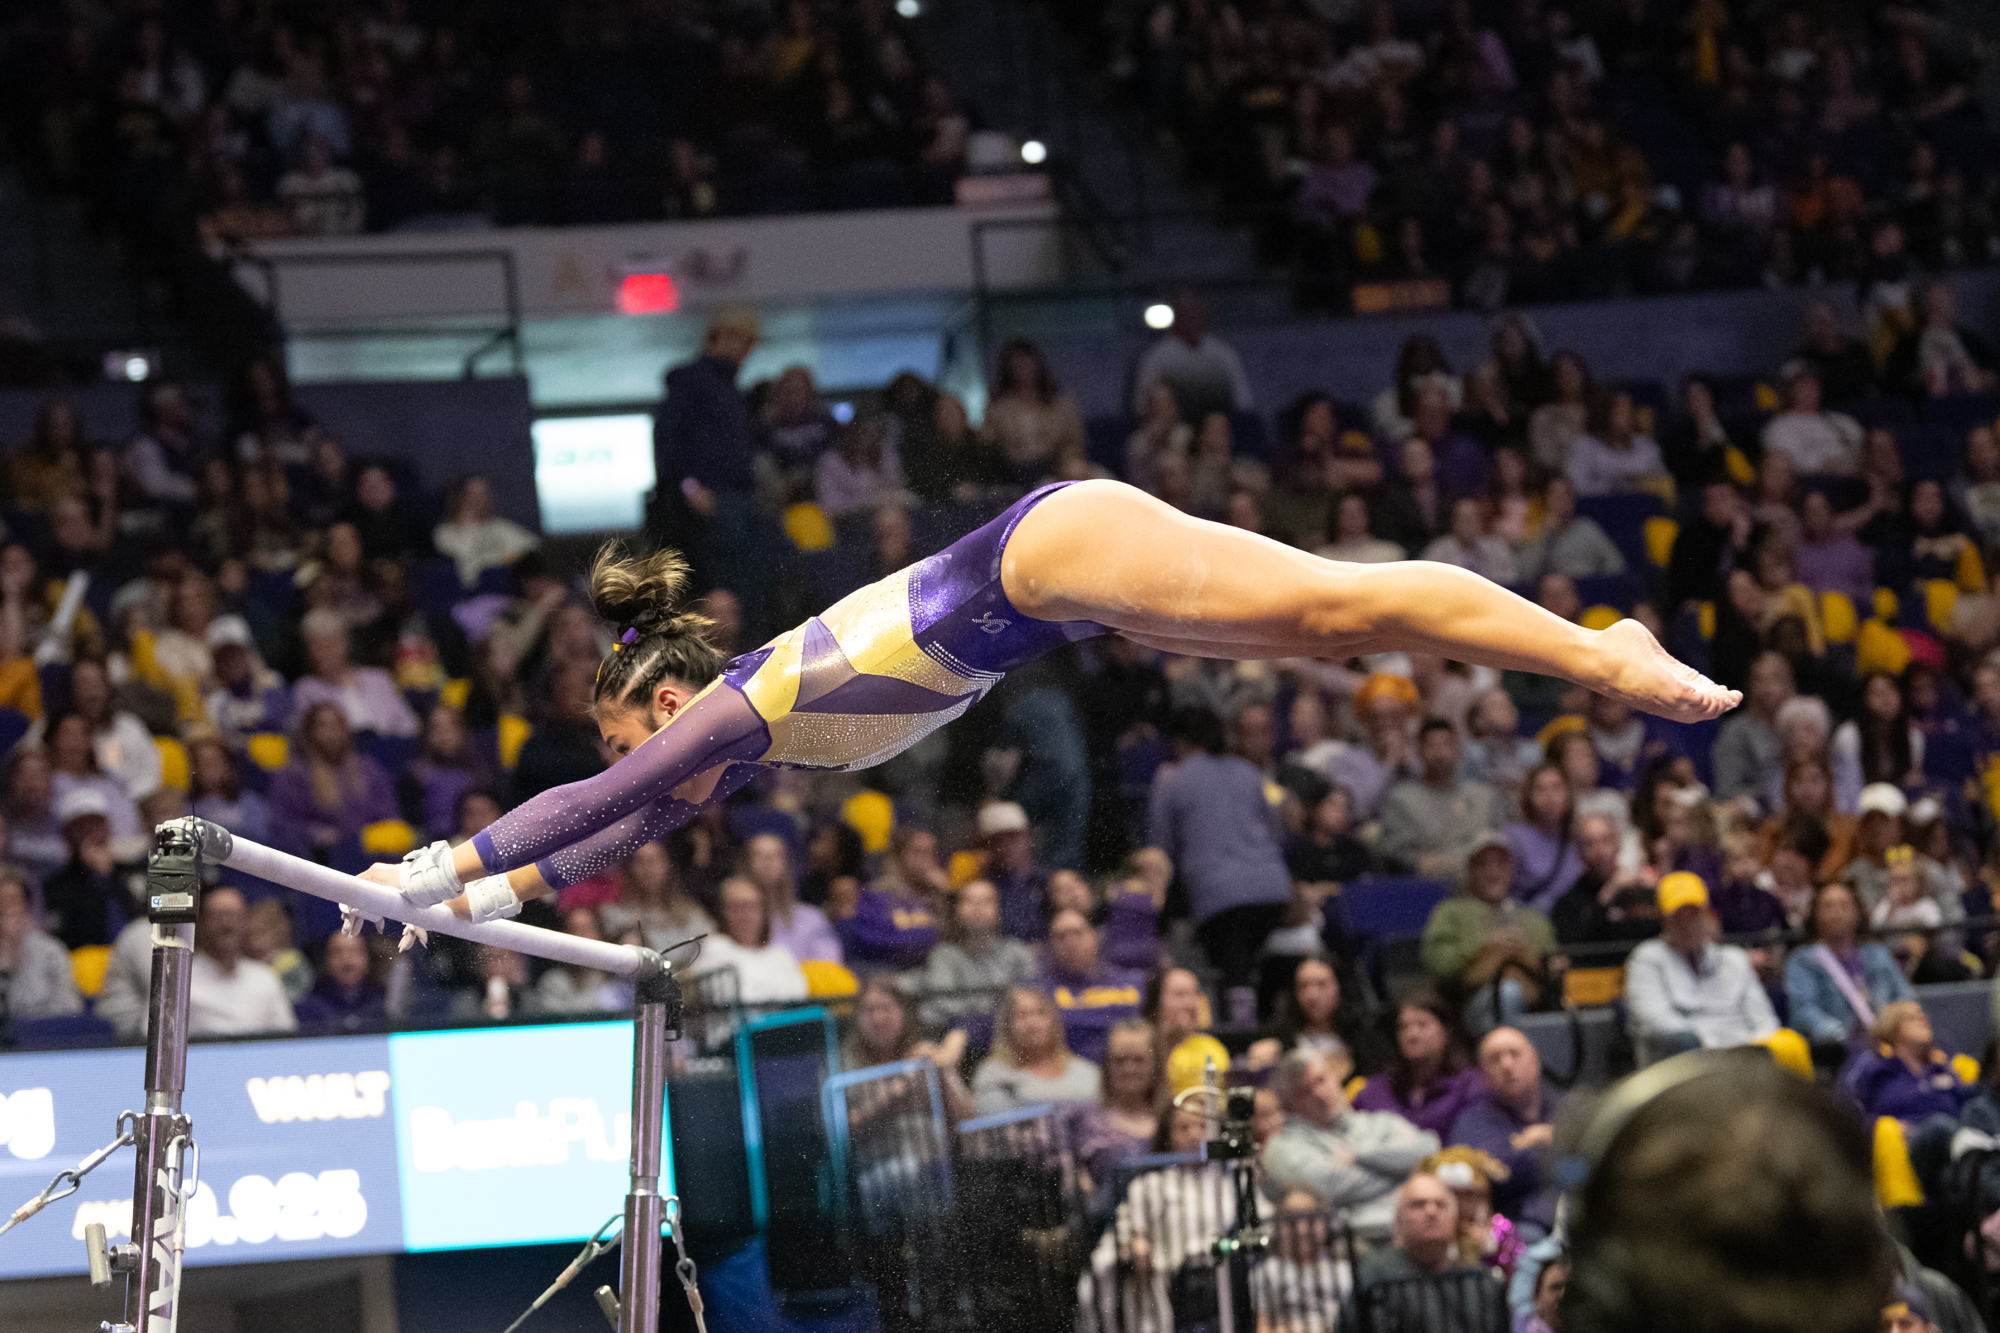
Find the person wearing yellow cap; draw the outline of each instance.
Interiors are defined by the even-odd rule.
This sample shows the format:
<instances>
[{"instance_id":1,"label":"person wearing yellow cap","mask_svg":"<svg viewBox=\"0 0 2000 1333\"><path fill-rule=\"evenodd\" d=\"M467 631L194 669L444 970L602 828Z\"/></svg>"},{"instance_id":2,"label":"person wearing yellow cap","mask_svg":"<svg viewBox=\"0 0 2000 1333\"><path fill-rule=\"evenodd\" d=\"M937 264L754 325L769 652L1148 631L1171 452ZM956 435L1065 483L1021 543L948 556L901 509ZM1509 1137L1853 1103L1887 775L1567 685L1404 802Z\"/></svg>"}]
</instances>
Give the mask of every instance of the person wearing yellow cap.
<instances>
[{"instance_id":1,"label":"person wearing yellow cap","mask_svg":"<svg viewBox=\"0 0 2000 1333\"><path fill-rule=\"evenodd\" d=\"M1640 943L1628 960L1625 997L1632 1036L1642 1065L1688 1050L1744 1045L1765 1038L1780 1027L1775 1011L1745 950L1715 943L1710 935L1714 920L1706 884L1695 873L1677 872L1661 877L1656 893L1662 925L1660 937Z\"/></svg>"}]
</instances>

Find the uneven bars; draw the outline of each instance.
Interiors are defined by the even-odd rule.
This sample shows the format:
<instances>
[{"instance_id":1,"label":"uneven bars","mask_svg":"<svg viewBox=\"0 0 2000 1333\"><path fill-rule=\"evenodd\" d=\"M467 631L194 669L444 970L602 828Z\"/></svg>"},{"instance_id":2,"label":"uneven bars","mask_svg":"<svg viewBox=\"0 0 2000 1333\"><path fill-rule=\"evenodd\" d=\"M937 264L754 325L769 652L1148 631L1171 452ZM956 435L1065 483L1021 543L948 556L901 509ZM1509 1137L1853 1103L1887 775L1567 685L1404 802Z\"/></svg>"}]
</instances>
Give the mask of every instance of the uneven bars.
<instances>
[{"instance_id":1,"label":"uneven bars","mask_svg":"<svg viewBox=\"0 0 2000 1333\"><path fill-rule=\"evenodd\" d=\"M637 947L586 939L511 921L472 923L456 916L446 906L414 907L394 890L236 836L212 822L189 817L186 822L192 829L205 858L258 878L356 908L372 915L531 955L628 977L640 970L643 954Z\"/></svg>"}]
</instances>

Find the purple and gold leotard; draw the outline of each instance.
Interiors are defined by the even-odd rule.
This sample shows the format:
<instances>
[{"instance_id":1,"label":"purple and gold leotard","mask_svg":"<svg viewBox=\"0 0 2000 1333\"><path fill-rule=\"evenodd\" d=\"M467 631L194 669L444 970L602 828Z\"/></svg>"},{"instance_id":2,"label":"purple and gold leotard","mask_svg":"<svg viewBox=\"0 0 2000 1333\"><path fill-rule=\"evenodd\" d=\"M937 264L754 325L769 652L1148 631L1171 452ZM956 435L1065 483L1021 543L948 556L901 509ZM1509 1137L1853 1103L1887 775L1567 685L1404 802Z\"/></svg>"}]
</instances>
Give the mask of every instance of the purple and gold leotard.
<instances>
[{"instance_id":1,"label":"purple and gold leotard","mask_svg":"<svg viewBox=\"0 0 2000 1333\"><path fill-rule=\"evenodd\" d=\"M734 661L663 728L601 775L537 795L474 837L475 849L490 874L534 863L550 885L559 888L611 869L638 847L687 822L705 801L718 800L750 779L759 764L848 771L881 763L966 711L1011 669L1065 643L1109 631L1092 621L1055 622L1028 618L1013 607L1001 584L1001 557L1020 517L1064 483L1038 489L947 549L849 595L820 615ZM676 796L676 788L720 765L729 765L702 802Z\"/></svg>"}]
</instances>

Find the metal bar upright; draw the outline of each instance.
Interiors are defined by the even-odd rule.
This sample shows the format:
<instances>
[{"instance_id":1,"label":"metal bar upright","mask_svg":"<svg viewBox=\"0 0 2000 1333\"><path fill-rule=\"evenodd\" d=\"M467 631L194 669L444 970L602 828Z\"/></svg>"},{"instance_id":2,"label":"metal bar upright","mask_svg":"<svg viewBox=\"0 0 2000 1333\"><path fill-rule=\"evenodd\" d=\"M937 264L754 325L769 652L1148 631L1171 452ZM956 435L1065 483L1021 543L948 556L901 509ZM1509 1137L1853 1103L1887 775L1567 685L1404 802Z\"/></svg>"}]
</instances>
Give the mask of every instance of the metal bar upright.
<instances>
[{"instance_id":1,"label":"metal bar upright","mask_svg":"<svg viewBox=\"0 0 2000 1333\"><path fill-rule=\"evenodd\" d=\"M620 1258L619 1333L657 1333L661 1302L662 1231L665 1202L659 1191L664 1132L665 1091L670 1033L678 1037L681 1007L680 985L657 954L647 951L635 976L634 1056L631 1116L631 1180L626 1202L624 1238Z\"/></svg>"}]
</instances>

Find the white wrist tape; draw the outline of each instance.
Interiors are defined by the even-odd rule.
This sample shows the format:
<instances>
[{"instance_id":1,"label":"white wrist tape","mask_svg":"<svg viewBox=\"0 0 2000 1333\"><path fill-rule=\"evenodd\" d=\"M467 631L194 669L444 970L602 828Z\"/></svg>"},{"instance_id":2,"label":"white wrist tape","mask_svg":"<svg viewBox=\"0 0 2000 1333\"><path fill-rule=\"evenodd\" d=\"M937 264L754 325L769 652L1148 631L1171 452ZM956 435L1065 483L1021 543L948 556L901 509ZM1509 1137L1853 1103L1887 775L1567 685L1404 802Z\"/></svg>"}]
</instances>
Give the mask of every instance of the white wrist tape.
<instances>
[{"instance_id":1,"label":"white wrist tape","mask_svg":"<svg viewBox=\"0 0 2000 1333\"><path fill-rule=\"evenodd\" d=\"M440 905L465 890L453 865L453 850L448 842L440 841L408 853L402 863L401 893L405 900L416 906L425 907Z\"/></svg>"},{"instance_id":2,"label":"white wrist tape","mask_svg":"<svg viewBox=\"0 0 2000 1333\"><path fill-rule=\"evenodd\" d=\"M478 879L465 888L469 921L476 923L515 917L521 912L522 904L514 892L505 874Z\"/></svg>"}]
</instances>

